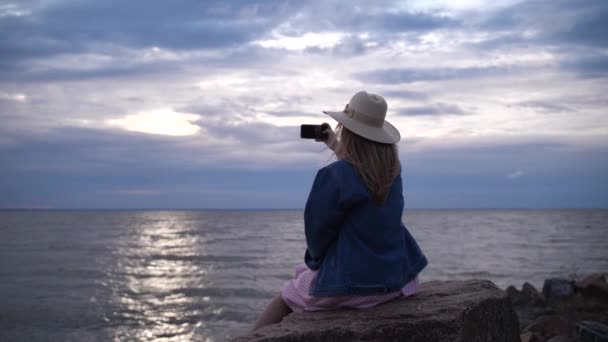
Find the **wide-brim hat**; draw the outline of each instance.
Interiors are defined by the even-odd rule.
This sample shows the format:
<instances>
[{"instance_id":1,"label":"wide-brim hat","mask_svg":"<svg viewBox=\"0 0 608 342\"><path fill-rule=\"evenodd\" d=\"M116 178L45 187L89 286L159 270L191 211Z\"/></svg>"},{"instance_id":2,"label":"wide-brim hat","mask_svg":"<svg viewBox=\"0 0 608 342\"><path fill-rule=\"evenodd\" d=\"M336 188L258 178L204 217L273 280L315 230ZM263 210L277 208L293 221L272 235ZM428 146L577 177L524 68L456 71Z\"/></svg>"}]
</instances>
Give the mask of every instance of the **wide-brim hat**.
<instances>
[{"instance_id":1,"label":"wide-brim hat","mask_svg":"<svg viewBox=\"0 0 608 342\"><path fill-rule=\"evenodd\" d=\"M401 138L398 130L385 119L387 111L387 104L384 98L375 94L369 94L365 91L358 91L352 98L343 111L324 111L322 112L330 116L349 130L361 136L370 140L382 143L391 144L397 143Z\"/></svg>"}]
</instances>

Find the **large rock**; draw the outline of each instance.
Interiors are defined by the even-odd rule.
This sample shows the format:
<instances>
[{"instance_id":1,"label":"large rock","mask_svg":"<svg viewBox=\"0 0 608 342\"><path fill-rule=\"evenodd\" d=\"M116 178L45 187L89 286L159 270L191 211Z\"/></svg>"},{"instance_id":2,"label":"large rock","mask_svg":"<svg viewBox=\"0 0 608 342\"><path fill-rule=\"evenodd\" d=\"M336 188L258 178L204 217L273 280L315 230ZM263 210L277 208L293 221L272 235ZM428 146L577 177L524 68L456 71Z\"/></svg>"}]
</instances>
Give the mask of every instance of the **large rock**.
<instances>
[{"instance_id":1,"label":"large rock","mask_svg":"<svg viewBox=\"0 0 608 342\"><path fill-rule=\"evenodd\" d=\"M423 342L445 341L462 342L520 342L518 319L506 294L489 281L481 280L467 281L435 281L423 283L420 290L416 295L403 299L398 299L373 308L361 310L338 310L309 313L291 313L282 322L264 327L249 335L237 338L233 341L400 341Z\"/></svg>"},{"instance_id":2,"label":"large rock","mask_svg":"<svg viewBox=\"0 0 608 342\"><path fill-rule=\"evenodd\" d=\"M604 301L608 301L608 283L606 282L606 278L604 274L591 274L591 275L575 281L575 288L586 297L595 297Z\"/></svg>"},{"instance_id":3,"label":"large rock","mask_svg":"<svg viewBox=\"0 0 608 342\"><path fill-rule=\"evenodd\" d=\"M545 301L542 295L530 284L526 282L522 287L521 291L517 290L514 286L509 286L506 291L512 302L514 309L518 316L519 320L520 328L523 329L528 326L539 317L550 313L547 309Z\"/></svg>"}]
</instances>

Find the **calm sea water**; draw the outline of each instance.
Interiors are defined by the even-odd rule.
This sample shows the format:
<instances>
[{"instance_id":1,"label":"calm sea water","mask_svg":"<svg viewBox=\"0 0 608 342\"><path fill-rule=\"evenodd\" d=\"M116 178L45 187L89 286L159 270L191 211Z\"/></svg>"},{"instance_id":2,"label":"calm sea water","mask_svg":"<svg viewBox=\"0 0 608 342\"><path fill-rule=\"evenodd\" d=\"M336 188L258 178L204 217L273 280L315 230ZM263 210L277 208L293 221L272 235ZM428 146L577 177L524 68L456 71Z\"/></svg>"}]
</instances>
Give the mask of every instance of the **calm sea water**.
<instances>
[{"instance_id":1,"label":"calm sea water","mask_svg":"<svg viewBox=\"0 0 608 342\"><path fill-rule=\"evenodd\" d=\"M302 211L1 211L0 216L0 341L24 340L31 341L183 340L222 341L245 332L268 301L291 276L295 265L302 260L305 246ZM481 278L490 279L503 288L511 284L520 287L525 280L540 288L544 279L608 271L608 210L410 210L404 216L404 222L429 258L430 266L422 272L421 280Z\"/></svg>"}]
</instances>

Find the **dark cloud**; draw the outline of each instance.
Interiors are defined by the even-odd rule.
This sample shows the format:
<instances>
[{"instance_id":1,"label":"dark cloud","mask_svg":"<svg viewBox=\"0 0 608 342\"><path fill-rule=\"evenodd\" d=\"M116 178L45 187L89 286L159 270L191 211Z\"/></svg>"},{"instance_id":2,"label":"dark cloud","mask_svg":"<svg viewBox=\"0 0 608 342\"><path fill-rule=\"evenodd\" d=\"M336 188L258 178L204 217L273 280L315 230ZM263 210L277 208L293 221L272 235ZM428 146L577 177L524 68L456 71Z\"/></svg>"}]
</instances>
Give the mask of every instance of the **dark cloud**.
<instances>
[{"instance_id":1,"label":"dark cloud","mask_svg":"<svg viewBox=\"0 0 608 342\"><path fill-rule=\"evenodd\" d=\"M275 162L287 156L280 153L262 170L249 167L258 152L273 145L249 142L249 158L236 164L212 160L218 156L195 143L209 138L205 136L171 137L123 132L65 128L55 130L43 136L16 137L16 145L0 147L0 207L47 205L57 208L235 208L253 207L299 208L303 206L319 163L308 160L303 164L276 166ZM457 205L471 207L552 207L608 206L606 192L608 161L605 149L564 150L564 145L548 142L516 142L479 146L475 143L462 147L434 148L418 151L407 148L400 153L404 168L404 187L408 207L453 207ZM517 183L509 182L508 175L514 170L523 170L525 174ZM242 137L242 132L229 127L217 134L229 140L224 133ZM220 155L230 151L219 149Z\"/></svg>"},{"instance_id":2,"label":"dark cloud","mask_svg":"<svg viewBox=\"0 0 608 342\"><path fill-rule=\"evenodd\" d=\"M206 1L184 0L168 2L131 1L125 2L112 1L88 2L66 0L42 5L26 4L21 6L29 11L29 15L15 16L8 15L0 17L0 54L4 58L0 67L10 68L28 59L52 56L65 53L101 52L109 46L120 46L139 48L156 46L161 48L181 50L195 50L237 47L268 35L270 31L288 20L293 31L302 33L337 29L345 32L397 33L429 30L453 24L453 19L426 13L391 13L384 11L367 12L356 11L352 4L330 3L316 4L324 9L316 12L314 5L306 7L304 2L269 1L261 3L246 1ZM339 54L350 54L364 51L364 46L360 40L354 39L336 47L334 53Z\"/></svg>"},{"instance_id":3,"label":"dark cloud","mask_svg":"<svg viewBox=\"0 0 608 342\"><path fill-rule=\"evenodd\" d=\"M208 105L208 98L201 98L194 100L191 104L177 108L178 112L201 114L205 118L211 118L225 120L236 120L241 115L246 113L251 114L253 106L263 105L265 101L271 101L279 107L283 109L258 111L257 112L279 117L298 117L316 115L322 117L322 108L315 112L307 112L289 109L299 105L305 105L316 102L311 96L285 96L277 95L266 99L250 96L235 96L214 105Z\"/></svg>"},{"instance_id":4,"label":"dark cloud","mask_svg":"<svg viewBox=\"0 0 608 342\"><path fill-rule=\"evenodd\" d=\"M599 55L572 57L562 62L561 67L566 70L575 72L585 78L596 78L608 76L608 55L600 54Z\"/></svg>"},{"instance_id":5,"label":"dark cloud","mask_svg":"<svg viewBox=\"0 0 608 342\"><path fill-rule=\"evenodd\" d=\"M438 15L431 13L402 11L393 13L381 11L375 13L361 12L352 13L352 9L348 15L336 15L330 14L327 26L332 29L339 28L343 28L350 32L370 32L377 35L384 34L415 32L423 32L446 27L456 27L460 25L460 22L452 18Z\"/></svg>"},{"instance_id":6,"label":"dark cloud","mask_svg":"<svg viewBox=\"0 0 608 342\"><path fill-rule=\"evenodd\" d=\"M246 146L270 144L274 143L278 144L282 144L296 141L299 137L299 126L278 127L270 124L262 123L240 123L236 124L228 122L210 122L203 120L192 122L205 128L208 132L208 136L218 140L226 140L233 139L238 141Z\"/></svg>"},{"instance_id":7,"label":"dark cloud","mask_svg":"<svg viewBox=\"0 0 608 342\"><path fill-rule=\"evenodd\" d=\"M283 110L285 111L279 110L276 110L272 111L265 111L267 114L279 117L303 117L322 114L322 111L317 112L309 112L299 111Z\"/></svg>"},{"instance_id":8,"label":"dark cloud","mask_svg":"<svg viewBox=\"0 0 608 342\"><path fill-rule=\"evenodd\" d=\"M497 37L480 43L479 48L497 49L512 46L526 47L533 46L560 47L567 46L583 46L596 48L608 46L608 23L605 19L608 15L608 2L603 1L587 0L573 2L568 0L542 1L525 1L504 7L485 16L475 28L498 34ZM533 34L523 34L527 31Z\"/></svg>"},{"instance_id":9,"label":"dark cloud","mask_svg":"<svg viewBox=\"0 0 608 342\"><path fill-rule=\"evenodd\" d=\"M67 0L65 1L48 3L43 6L32 7L30 15L0 17L0 53L3 57L5 68L9 62L16 63L31 58L56 55L62 53L90 52L105 44L136 48L156 46L163 48L193 50L230 47L238 46L264 35L299 7L294 3L288 5L283 1L271 1L260 4L243 1L228 2L183 0L168 2L130 1L126 2L118 1L86 2Z\"/></svg>"},{"instance_id":10,"label":"dark cloud","mask_svg":"<svg viewBox=\"0 0 608 342\"><path fill-rule=\"evenodd\" d=\"M365 54L368 50L366 44L366 40L356 36L350 35L349 37L340 41L340 43L331 48L331 52L333 55L346 57L357 56Z\"/></svg>"},{"instance_id":11,"label":"dark cloud","mask_svg":"<svg viewBox=\"0 0 608 342\"><path fill-rule=\"evenodd\" d=\"M151 75L167 73L175 73L180 71L181 67L178 63L162 62L145 62L147 63L129 64L113 63L112 65L88 68L90 69L76 69L72 68L68 65L40 70L35 70L23 68L18 68L2 71L0 73L4 81L65 81L92 80L104 78L119 79L125 79L143 75Z\"/></svg>"},{"instance_id":12,"label":"dark cloud","mask_svg":"<svg viewBox=\"0 0 608 342\"><path fill-rule=\"evenodd\" d=\"M605 19L608 15L608 3L604 1L585 0L585 1L576 2L560 1L561 7L556 8L566 13L572 13L574 18L570 18L571 25L565 25L547 35L547 39L552 43L557 44L581 45L594 48L599 47L608 47L608 24ZM547 6L554 5L547 1Z\"/></svg>"},{"instance_id":13,"label":"dark cloud","mask_svg":"<svg viewBox=\"0 0 608 342\"><path fill-rule=\"evenodd\" d=\"M399 115L414 116L421 116L452 115L460 115L469 114L459 106L454 104L439 103L435 103L435 104L419 106L405 107L398 108L395 110Z\"/></svg>"},{"instance_id":14,"label":"dark cloud","mask_svg":"<svg viewBox=\"0 0 608 342\"><path fill-rule=\"evenodd\" d=\"M9 145L0 140L0 207L43 205L62 208L153 207L225 207L301 207L313 178L323 150L321 144L300 139L294 127L281 128L263 124L234 126L227 122L223 125L203 123L205 131L193 136L177 137L113 130L74 128L57 128L43 133L26 135L2 129L1 137L13 140Z\"/></svg>"},{"instance_id":15,"label":"dark cloud","mask_svg":"<svg viewBox=\"0 0 608 342\"><path fill-rule=\"evenodd\" d=\"M465 68L421 68L417 69L413 68L396 69L381 69L370 71L357 73L352 76L356 79L363 82L377 84L398 84L411 83L421 81L435 81L457 79L464 79L481 77L502 75L508 73L511 68L503 67L467 67Z\"/></svg>"},{"instance_id":16,"label":"dark cloud","mask_svg":"<svg viewBox=\"0 0 608 342\"><path fill-rule=\"evenodd\" d=\"M285 34L297 36L306 32L333 31L339 30L354 33L366 33L373 36L390 35L397 33L412 32L422 32L444 27L457 26L461 24L457 19L433 13L401 10L397 11L394 8L394 2L388 1L351 1L347 2L339 1L324 1L322 2L310 3L299 12L297 16L291 19L289 27L284 30Z\"/></svg>"},{"instance_id":17,"label":"dark cloud","mask_svg":"<svg viewBox=\"0 0 608 342\"><path fill-rule=\"evenodd\" d=\"M416 91L406 90L385 90L380 92L381 95L388 99L393 98L403 99L410 100L426 100L429 96L425 93Z\"/></svg>"},{"instance_id":18,"label":"dark cloud","mask_svg":"<svg viewBox=\"0 0 608 342\"><path fill-rule=\"evenodd\" d=\"M549 101L551 100L534 100L530 101L525 101L517 103L516 106L533 109L542 112L546 113L550 113L571 112L576 110L564 105L559 104L557 100Z\"/></svg>"},{"instance_id":19,"label":"dark cloud","mask_svg":"<svg viewBox=\"0 0 608 342\"><path fill-rule=\"evenodd\" d=\"M226 49L212 56L198 56L181 59L164 59L145 61L139 61L132 56L120 51L101 55L108 59L108 63L87 67L84 60L80 66L69 62L44 68L31 68L26 62L20 62L14 65L8 63L6 68L2 68L0 61L0 75L3 81L36 82L41 81L71 81L105 79L126 79L143 76L158 76L175 75L196 72L203 74L210 69L223 68L239 69L244 67L251 68L275 62L286 55L274 53L268 49L257 46L249 46Z\"/></svg>"},{"instance_id":20,"label":"dark cloud","mask_svg":"<svg viewBox=\"0 0 608 342\"><path fill-rule=\"evenodd\" d=\"M61 127L39 134L30 134L24 137L18 133L4 132L2 134L13 138L15 145L3 148L0 154L0 161L8 169L17 172L41 169L49 171L102 174L117 168L148 167L161 157L166 164L180 164L187 170L191 164L184 155L173 153L178 150L187 153L187 139L130 132L65 127Z\"/></svg>"},{"instance_id":21,"label":"dark cloud","mask_svg":"<svg viewBox=\"0 0 608 342\"><path fill-rule=\"evenodd\" d=\"M541 45L532 37L526 37L519 31L515 31L515 32L497 35L496 34L492 35L489 39L474 43L465 44L465 46L474 50L487 51L501 51L506 49L519 48L526 48Z\"/></svg>"},{"instance_id":22,"label":"dark cloud","mask_svg":"<svg viewBox=\"0 0 608 342\"><path fill-rule=\"evenodd\" d=\"M0 178L9 180L22 174L41 173L71 175L85 177L115 177L118 185L129 184L137 186L145 183L159 185L148 177L161 177L163 173L176 174L193 174L206 171L235 169L240 171L271 169L306 169L315 167L317 162L303 157L310 153L318 154L324 150L322 144L300 139L298 127L276 127L265 124L234 126L228 122L224 124L204 123L204 131L192 136L169 136L114 130L74 128L65 127L53 129L43 133L26 135L4 131L1 137L11 139L10 145L0 141Z\"/></svg>"}]
</instances>

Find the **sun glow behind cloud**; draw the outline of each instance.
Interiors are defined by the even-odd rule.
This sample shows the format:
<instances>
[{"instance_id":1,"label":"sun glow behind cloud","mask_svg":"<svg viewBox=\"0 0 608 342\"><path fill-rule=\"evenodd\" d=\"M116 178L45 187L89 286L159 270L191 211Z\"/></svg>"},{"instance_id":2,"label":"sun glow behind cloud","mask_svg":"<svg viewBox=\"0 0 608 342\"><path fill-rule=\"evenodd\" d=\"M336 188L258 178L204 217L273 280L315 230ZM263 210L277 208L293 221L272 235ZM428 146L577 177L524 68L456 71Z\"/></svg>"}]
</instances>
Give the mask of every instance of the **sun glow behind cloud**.
<instances>
[{"instance_id":1,"label":"sun glow behind cloud","mask_svg":"<svg viewBox=\"0 0 608 342\"><path fill-rule=\"evenodd\" d=\"M20 93L13 93L15 94L0 92L0 100L7 100L19 102L25 102L27 99L27 95Z\"/></svg>"},{"instance_id":2,"label":"sun glow behind cloud","mask_svg":"<svg viewBox=\"0 0 608 342\"><path fill-rule=\"evenodd\" d=\"M303 50L307 48L331 48L340 42L347 34L341 32L321 33L309 33L296 37L288 37L276 33L272 39L255 41L253 43L266 48L280 48L288 50Z\"/></svg>"},{"instance_id":3,"label":"sun glow behind cloud","mask_svg":"<svg viewBox=\"0 0 608 342\"><path fill-rule=\"evenodd\" d=\"M126 130L154 134L177 136L185 136L197 133L200 129L200 127L191 123L191 122L200 118L200 116L195 114L182 113L176 112L169 108L160 109L131 114L119 119L113 119L106 121L110 125L117 126Z\"/></svg>"}]
</instances>

